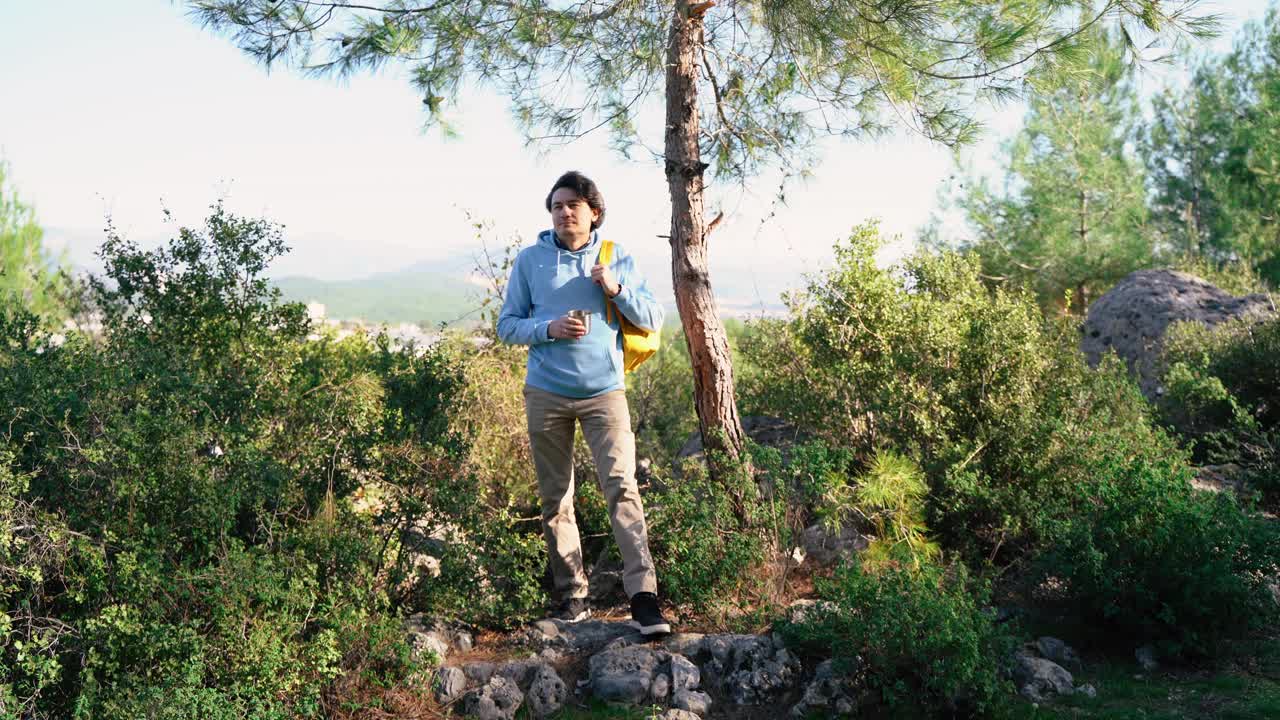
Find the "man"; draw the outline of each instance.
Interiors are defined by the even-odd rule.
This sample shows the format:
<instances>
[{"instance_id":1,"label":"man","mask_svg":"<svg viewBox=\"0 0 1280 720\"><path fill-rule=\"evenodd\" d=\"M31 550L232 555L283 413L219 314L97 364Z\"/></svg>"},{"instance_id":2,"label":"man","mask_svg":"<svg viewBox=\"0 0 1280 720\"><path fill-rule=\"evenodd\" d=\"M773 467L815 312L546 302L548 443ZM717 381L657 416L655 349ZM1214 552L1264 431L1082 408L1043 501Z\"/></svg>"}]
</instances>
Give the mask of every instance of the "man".
<instances>
[{"instance_id":1,"label":"man","mask_svg":"<svg viewBox=\"0 0 1280 720\"><path fill-rule=\"evenodd\" d=\"M661 329L665 312L649 291L632 257L616 244L609 266L598 263L602 240L597 231L605 219L605 205L596 184L578 172L567 172L556 181L546 199L554 229L541 232L535 244L520 251L513 266L497 330L503 342L530 345L524 392L529 435L539 487L543 525L558 604L553 617L572 623L589 616L587 581L573 507L574 484L572 456L575 422L580 422L595 463L624 566L623 586L631 601L633 622L645 636L671 632L656 598L656 577L648 546L646 523L635 477L635 444L625 392L620 328L605 320L606 299L638 327ZM588 323L568 315L570 310L589 310Z\"/></svg>"}]
</instances>

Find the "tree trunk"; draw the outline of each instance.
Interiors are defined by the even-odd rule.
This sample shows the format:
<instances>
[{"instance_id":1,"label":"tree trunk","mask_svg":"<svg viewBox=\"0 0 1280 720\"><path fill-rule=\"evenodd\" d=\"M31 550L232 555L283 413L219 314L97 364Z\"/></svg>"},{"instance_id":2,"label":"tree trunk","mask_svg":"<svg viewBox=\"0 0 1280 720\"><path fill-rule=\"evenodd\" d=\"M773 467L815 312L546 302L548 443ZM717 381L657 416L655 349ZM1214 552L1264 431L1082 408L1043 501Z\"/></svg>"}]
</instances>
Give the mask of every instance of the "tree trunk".
<instances>
[{"instance_id":1,"label":"tree trunk","mask_svg":"<svg viewBox=\"0 0 1280 720\"><path fill-rule=\"evenodd\" d=\"M703 30L700 13L690 16L688 0L676 0L667 50L665 166L672 206L671 243L674 290L690 356L695 386L695 405L712 478L722 479L729 465L744 458L745 438L736 404L730 349L709 280L706 244L707 229L703 201L705 164L701 161L699 144L700 122L698 107L698 52Z\"/></svg>"}]
</instances>

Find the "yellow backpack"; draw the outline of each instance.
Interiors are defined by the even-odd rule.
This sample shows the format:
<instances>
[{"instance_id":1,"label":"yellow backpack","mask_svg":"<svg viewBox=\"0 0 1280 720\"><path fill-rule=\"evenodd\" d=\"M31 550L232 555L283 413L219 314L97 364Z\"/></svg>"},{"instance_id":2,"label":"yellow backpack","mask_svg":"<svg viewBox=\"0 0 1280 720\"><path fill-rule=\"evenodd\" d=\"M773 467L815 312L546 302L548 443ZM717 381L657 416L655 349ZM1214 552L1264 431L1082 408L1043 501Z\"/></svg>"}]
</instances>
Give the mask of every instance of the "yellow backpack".
<instances>
[{"instance_id":1,"label":"yellow backpack","mask_svg":"<svg viewBox=\"0 0 1280 720\"><path fill-rule=\"evenodd\" d=\"M606 321L612 324L614 315L616 315L623 337L624 368L626 373L630 373L659 350L661 332L648 330L635 325L624 316L610 300L606 299ZM613 241L603 240L598 262L606 266L610 264L612 257Z\"/></svg>"}]
</instances>

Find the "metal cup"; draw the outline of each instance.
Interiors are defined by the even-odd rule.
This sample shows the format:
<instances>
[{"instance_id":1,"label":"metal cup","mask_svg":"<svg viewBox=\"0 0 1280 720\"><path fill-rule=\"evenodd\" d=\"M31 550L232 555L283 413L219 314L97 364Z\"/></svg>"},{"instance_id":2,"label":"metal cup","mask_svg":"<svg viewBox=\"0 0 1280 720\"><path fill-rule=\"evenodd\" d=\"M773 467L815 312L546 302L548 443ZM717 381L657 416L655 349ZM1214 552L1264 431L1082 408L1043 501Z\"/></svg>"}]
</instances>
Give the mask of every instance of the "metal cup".
<instances>
[{"instance_id":1,"label":"metal cup","mask_svg":"<svg viewBox=\"0 0 1280 720\"><path fill-rule=\"evenodd\" d=\"M586 332L590 333L591 312L588 310L574 309L576 310L570 310L567 314L568 317L576 319L583 323Z\"/></svg>"}]
</instances>

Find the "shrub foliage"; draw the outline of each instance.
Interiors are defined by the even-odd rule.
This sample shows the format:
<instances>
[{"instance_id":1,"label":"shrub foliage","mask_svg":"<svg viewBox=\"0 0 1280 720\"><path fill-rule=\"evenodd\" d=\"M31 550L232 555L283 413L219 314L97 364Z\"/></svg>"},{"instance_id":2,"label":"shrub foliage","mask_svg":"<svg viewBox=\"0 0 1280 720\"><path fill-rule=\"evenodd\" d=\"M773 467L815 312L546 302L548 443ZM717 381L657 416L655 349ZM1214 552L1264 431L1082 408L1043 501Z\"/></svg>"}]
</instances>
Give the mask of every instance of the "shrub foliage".
<instances>
[{"instance_id":1,"label":"shrub foliage","mask_svg":"<svg viewBox=\"0 0 1280 720\"><path fill-rule=\"evenodd\" d=\"M837 264L790 299L791 319L758 323L743 348L761 370L745 388L756 408L791 418L825 441L849 448L865 463L878 451L890 447L919 460L929 486L926 521L946 547L959 552L971 562L1036 571L1023 577L1065 583L1065 592L1103 626L1122 629L1118 637L1146 637L1185 652L1211 651L1215 639L1266 619L1262 576L1274 570L1279 546L1264 542L1265 525L1230 502L1192 495L1186 453L1152 421L1151 410L1117 361L1088 368L1077 349L1078 329L1067 320L1044 320L1030 296L985 288L975 259L957 254L916 255L894 270L877 267L874 257L881 241L875 226L863 226L836 249Z\"/></svg>"}]
</instances>

